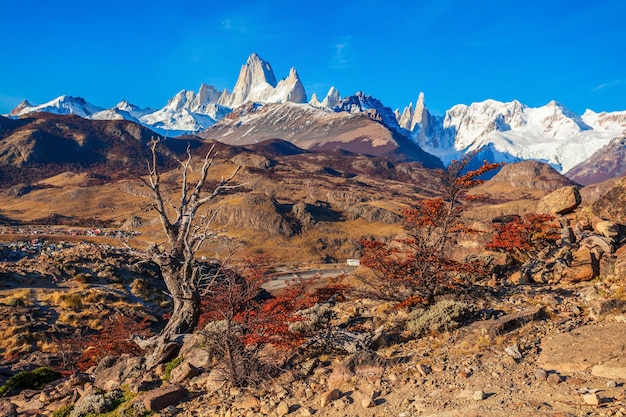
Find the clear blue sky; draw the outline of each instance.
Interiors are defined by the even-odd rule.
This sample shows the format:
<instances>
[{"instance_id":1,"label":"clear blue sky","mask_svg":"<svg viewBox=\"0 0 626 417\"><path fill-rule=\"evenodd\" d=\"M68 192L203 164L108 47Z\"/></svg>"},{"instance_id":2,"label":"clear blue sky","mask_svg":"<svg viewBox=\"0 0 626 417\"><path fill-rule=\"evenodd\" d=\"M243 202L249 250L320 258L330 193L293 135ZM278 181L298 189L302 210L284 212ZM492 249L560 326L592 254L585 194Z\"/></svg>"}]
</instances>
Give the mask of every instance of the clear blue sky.
<instances>
[{"instance_id":1,"label":"clear blue sky","mask_svg":"<svg viewBox=\"0 0 626 417\"><path fill-rule=\"evenodd\" d=\"M534 108L555 99L576 112L626 110L626 0L577 1L526 0L474 1L461 0L403 1L245 1L116 1L3 1L0 8L0 114L7 112L25 98L37 105L63 94L80 96L97 105L110 108L124 98L139 106L159 108L181 89L197 90L202 82L232 90L241 66L253 51L271 63L278 79L286 77L291 66L297 68L309 96L313 93L323 96L332 84L344 97L362 89L394 109L415 101L419 91L425 92L427 106L437 115L455 104L481 101L490 98L502 101L517 99Z\"/></svg>"}]
</instances>

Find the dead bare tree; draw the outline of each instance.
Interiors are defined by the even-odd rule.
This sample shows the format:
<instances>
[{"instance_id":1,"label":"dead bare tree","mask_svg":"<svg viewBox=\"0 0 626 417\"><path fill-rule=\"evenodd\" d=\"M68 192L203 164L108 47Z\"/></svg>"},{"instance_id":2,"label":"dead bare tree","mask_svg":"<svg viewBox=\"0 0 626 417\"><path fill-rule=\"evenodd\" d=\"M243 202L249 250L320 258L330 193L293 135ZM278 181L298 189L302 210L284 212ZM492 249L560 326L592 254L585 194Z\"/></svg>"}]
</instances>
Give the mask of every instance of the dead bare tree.
<instances>
[{"instance_id":1,"label":"dead bare tree","mask_svg":"<svg viewBox=\"0 0 626 417\"><path fill-rule=\"evenodd\" d=\"M160 244L154 244L148 250L148 255L160 268L166 286L173 300L173 309L171 317L159 336L152 357L152 364L156 365L161 359L165 360L165 350L167 345L175 341L180 334L187 333L194 329L199 317L201 277L195 255L205 240L213 234L210 228L210 220L198 214L200 208L213 200L221 193L242 186L230 184L241 167L236 168L228 178L222 177L221 181L210 190L205 190L209 170L215 161L216 153L214 144L207 152L195 183L190 182L189 175L192 170L192 156L188 145L186 160L179 160L182 178L178 203L174 205L162 189L161 176L157 162L157 148L161 140L153 138L150 144L151 152L151 160L148 164L149 176L138 178L151 192L152 205L158 214L167 240Z\"/></svg>"}]
</instances>

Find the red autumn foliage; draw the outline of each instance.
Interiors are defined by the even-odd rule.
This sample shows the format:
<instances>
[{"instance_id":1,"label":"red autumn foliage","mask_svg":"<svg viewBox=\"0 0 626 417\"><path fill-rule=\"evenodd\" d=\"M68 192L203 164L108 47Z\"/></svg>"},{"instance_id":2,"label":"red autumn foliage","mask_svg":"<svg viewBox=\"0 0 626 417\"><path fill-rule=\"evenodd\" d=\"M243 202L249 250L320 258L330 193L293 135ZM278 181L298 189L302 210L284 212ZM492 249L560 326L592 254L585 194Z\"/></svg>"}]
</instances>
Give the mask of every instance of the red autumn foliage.
<instances>
[{"instance_id":1,"label":"red autumn foliage","mask_svg":"<svg viewBox=\"0 0 626 417\"><path fill-rule=\"evenodd\" d=\"M289 328L292 323L303 319L296 313L311 306L320 301L320 295L328 296L328 291L307 293L308 281L287 282L286 287L272 295L261 287L271 279L269 263L265 256L248 259L243 268L233 269L224 267L202 303L201 323L208 347L223 359L225 378L233 386L244 385L257 374L262 364L260 353L265 347L270 346L284 352L300 346L305 340L305 335L293 332Z\"/></svg>"},{"instance_id":2,"label":"red autumn foliage","mask_svg":"<svg viewBox=\"0 0 626 417\"><path fill-rule=\"evenodd\" d=\"M151 335L150 322L145 319L138 322L134 318L118 314L106 319L103 323L103 328L99 332L83 337L74 337L66 342L70 355L69 361L65 364L66 370L76 369L84 371L97 364L100 360L106 356L119 356L123 354L140 355L144 352L136 343L131 340L132 336L135 335L142 337L147 337Z\"/></svg>"},{"instance_id":3,"label":"red autumn foliage","mask_svg":"<svg viewBox=\"0 0 626 417\"><path fill-rule=\"evenodd\" d=\"M412 208L403 211L405 237L397 238L389 244L376 240L365 240L361 242L365 252L360 262L374 271L375 281L369 283L380 297L398 301L400 306L432 303L435 296L457 286L465 274L475 274L484 272L482 266L476 263L464 263L453 259L451 255L457 237L462 234L475 232L463 224L461 215L474 199L466 197L467 190L481 183L481 175L502 165L485 162L479 169L465 173L463 171L471 159L471 155L459 161L454 161L441 174L444 197L421 200Z\"/></svg>"},{"instance_id":4,"label":"red autumn foliage","mask_svg":"<svg viewBox=\"0 0 626 417\"><path fill-rule=\"evenodd\" d=\"M553 215L545 214L526 214L507 223L494 225L495 233L490 241L486 246L487 249L507 253L515 263L522 264L530 258L536 257L538 253L548 247L555 247L557 242L560 238L560 225Z\"/></svg>"},{"instance_id":5,"label":"red autumn foliage","mask_svg":"<svg viewBox=\"0 0 626 417\"><path fill-rule=\"evenodd\" d=\"M203 299L200 323L203 327L209 322L224 320L237 328L235 337L240 338L244 346L256 344L268 344L287 349L299 346L303 342L302 335L289 332L289 325L302 319L295 312L310 307L320 300L316 293L307 295L306 289L308 285L307 281L287 282L285 288L271 296L261 287L271 279L269 263L266 258L258 257L246 260L246 266L237 270L223 268L221 280L212 286L210 296Z\"/></svg>"}]
</instances>

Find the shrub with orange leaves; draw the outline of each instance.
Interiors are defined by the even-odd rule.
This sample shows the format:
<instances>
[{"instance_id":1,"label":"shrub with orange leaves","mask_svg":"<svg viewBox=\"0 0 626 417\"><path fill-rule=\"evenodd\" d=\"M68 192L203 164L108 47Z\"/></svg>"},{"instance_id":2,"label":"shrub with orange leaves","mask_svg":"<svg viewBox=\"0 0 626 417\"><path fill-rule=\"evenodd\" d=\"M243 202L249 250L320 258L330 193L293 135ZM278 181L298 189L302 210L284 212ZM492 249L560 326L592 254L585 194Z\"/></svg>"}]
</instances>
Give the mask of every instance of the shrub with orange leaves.
<instances>
[{"instance_id":1,"label":"shrub with orange leaves","mask_svg":"<svg viewBox=\"0 0 626 417\"><path fill-rule=\"evenodd\" d=\"M70 371L77 370L84 371L95 365L106 356L119 356L123 354L140 355L144 352L132 339L134 335L144 338L152 335L150 328L151 323L146 319L139 321L119 313L104 320L100 331L84 336L80 334L75 335L70 339L57 341L64 351L64 371Z\"/></svg>"},{"instance_id":2,"label":"shrub with orange leaves","mask_svg":"<svg viewBox=\"0 0 626 417\"><path fill-rule=\"evenodd\" d=\"M464 263L453 259L451 255L457 237L463 234L475 232L463 223L461 215L474 200L465 194L469 189L481 183L480 176L503 165L485 162L479 169L467 172L464 171L474 154L471 154L459 161L453 161L446 170L441 172L443 197L420 200L414 207L403 211L404 221L404 236L387 243L376 240L365 240L361 242L364 249L361 264L370 268L376 277L368 283L380 297L400 302L399 306L422 304L431 304L436 296L460 284L460 277L469 274L483 273L482 265L475 263Z\"/></svg>"},{"instance_id":3,"label":"shrub with orange leaves","mask_svg":"<svg viewBox=\"0 0 626 417\"><path fill-rule=\"evenodd\" d=\"M498 223L494 224L495 233L490 242L486 245L486 249L507 253L512 261L517 264L521 265L529 259L535 257L542 251L549 247L551 248L556 247L557 240L560 240L560 225L554 216L547 214L535 214L531 213L520 217L515 217L513 220L506 223Z\"/></svg>"}]
</instances>

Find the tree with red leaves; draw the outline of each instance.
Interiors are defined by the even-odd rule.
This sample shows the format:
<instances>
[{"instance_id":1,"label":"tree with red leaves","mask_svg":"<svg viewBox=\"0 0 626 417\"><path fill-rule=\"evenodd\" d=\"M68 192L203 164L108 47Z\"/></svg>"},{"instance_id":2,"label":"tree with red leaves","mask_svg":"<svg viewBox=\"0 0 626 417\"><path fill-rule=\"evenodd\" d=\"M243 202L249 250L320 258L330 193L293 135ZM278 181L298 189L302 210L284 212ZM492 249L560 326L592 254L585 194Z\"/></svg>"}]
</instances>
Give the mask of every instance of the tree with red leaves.
<instances>
[{"instance_id":1,"label":"tree with red leaves","mask_svg":"<svg viewBox=\"0 0 626 417\"><path fill-rule=\"evenodd\" d=\"M270 271L268 259L262 256L247 260L243 268L223 268L207 296L203 299L200 318L200 323L205 329L201 331L205 337L207 349L223 360L224 379L232 386L246 385L257 381L270 373L271 362L277 358L276 351L289 351L301 345L305 340L303 335L290 331L290 324L303 319L296 313L313 305L320 299L314 295L306 294L307 282L286 282L286 287L274 295L270 294L261 287L270 280Z\"/></svg>"},{"instance_id":2,"label":"tree with red leaves","mask_svg":"<svg viewBox=\"0 0 626 417\"><path fill-rule=\"evenodd\" d=\"M560 238L560 225L553 215L545 214L536 214L532 213L521 216L517 216L511 221L504 223L498 223L494 224L495 233L490 242L486 245L486 249L507 253L512 261L520 266L529 259L537 257L539 253L547 248L555 248L557 242Z\"/></svg>"},{"instance_id":3,"label":"tree with red leaves","mask_svg":"<svg viewBox=\"0 0 626 417\"><path fill-rule=\"evenodd\" d=\"M369 282L380 297L401 302L400 306L421 304L427 305L434 302L435 296L458 284L459 277L466 273L477 273L482 271L481 266L476 263L463 263L453 259L451 255L456 238L462 234L474 232L463 223L461 216L475 198L466 195L469 189L483 182L480 176L502 165L485 162L480 168L469 172L464 172L474 153L458 161L454 161L441 173L443 197L420 200L413 208L403 211L405 236L394 240L389 244L376 240L365 240L361 242L364 248L364 254L361 260L362 265L369 267L375 276L374 282Z\"/></svg>"}]
</instances>

